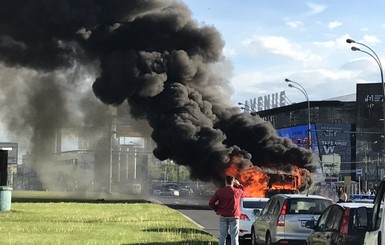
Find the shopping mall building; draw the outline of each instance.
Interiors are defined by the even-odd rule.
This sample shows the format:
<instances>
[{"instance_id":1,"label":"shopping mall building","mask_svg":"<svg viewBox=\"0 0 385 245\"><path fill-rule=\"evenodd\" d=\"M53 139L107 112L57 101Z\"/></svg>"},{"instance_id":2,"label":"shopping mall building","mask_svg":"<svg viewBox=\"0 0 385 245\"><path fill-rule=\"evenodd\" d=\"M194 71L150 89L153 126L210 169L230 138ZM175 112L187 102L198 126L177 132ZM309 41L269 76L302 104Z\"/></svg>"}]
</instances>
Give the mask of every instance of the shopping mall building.
<instances>
[{"instance_id":1,"label":"shopping mall building","mask_svg":"<svg viewBox=\"0 0 385 245\"><path fill-rule=\"evenodd\" d=\"M285 105L276 101L270 109L263 106L263 98L258 98L245 102L245 110L257 114L275 127L279 135L290 138L294 143L302 147L309 147L319 157L318 174L324 182L335 182L342 181L346 183L361 183L360 189L365 190L375 188L376 184L385 176L384 151L384 125L382 88L381 83L357 84L355 94L319 101L307 101ZM283 97L281 92L281 96L276 95L277 100ZM311 130L309 136L308 129L310 124Z\"/></svg>"}]
</instances>

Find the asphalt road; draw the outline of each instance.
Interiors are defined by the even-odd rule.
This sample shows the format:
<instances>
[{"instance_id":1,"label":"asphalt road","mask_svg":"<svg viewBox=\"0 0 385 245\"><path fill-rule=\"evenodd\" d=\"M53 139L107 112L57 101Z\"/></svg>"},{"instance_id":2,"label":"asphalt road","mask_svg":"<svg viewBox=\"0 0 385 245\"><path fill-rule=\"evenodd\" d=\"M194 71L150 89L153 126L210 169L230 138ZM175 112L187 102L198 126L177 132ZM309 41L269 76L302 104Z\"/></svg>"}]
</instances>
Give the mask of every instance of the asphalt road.
<instances>
[{"instance_id":1,"label":"asphalt road","mask_svg":"<svg viewBox=\"0 0 385 245\"><path fill-rule=\"evenodd\" d=\"M219 220L217 215L208 206L208 201L209 197L197 197L193 198L189 197L188 198L178 197L151 197L151 199L155 200L174 209L178 211L194 222L199 226L205 231L215 237L219 239ZM241 242L240 241L240 245L247 245L251 244L250 240L245 240ZM228 240L227 244L230 244Z\"/></svg>"},{"instance_id":2,"label":"asphalt road","mask_svg":"<svg viewBox=\"0 0 385 245\"><path fill-rule=\"evenodd\" d=\"M215 237L219 238L219 221L218 217L213 210L202 210L180 209L176 209L181 213L185 215L185 216L189 218L200 226L201 226L203 230ZM249 238L239 242L240 245L249 245L251 244L251 240ZM230 245L230 240L228 239L226 244Z\"/></svg>"}]
</instances>

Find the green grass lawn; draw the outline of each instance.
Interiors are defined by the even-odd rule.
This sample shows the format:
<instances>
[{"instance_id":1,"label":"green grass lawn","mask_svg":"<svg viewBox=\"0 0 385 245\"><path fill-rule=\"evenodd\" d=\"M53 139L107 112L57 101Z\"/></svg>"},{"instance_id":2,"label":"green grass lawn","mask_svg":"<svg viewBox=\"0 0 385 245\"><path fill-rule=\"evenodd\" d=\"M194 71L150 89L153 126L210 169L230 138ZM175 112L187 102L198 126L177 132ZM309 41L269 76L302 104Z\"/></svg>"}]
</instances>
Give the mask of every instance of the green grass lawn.
<instances>
[{"instance_id":1,"label":"green grass lawn","mask_svg":"<svg viewBox=\"0 0 385 245\"><path fill-rule=\"evenodd\" d=\"M213 245L218 244L218 240L200 229L200 228L178 212L165 206L151 203L104 204L92 203L12 203L12 210L0 212L0 244L18 244L22 245L33 244L53 244L57 245L62 244L75 245L98 244L102 245L115 244L123 245L128 244L172 245L195 244Z\"/></svg>"}]
</instances>

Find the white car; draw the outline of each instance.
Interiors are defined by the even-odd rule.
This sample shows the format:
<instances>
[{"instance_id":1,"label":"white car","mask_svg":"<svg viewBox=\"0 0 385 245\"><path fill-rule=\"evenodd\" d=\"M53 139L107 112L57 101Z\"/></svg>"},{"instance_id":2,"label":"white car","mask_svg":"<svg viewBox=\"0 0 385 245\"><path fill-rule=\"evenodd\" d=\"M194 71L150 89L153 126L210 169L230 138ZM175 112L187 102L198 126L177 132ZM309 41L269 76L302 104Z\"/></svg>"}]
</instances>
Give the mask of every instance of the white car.
<instances>
[{"instance_id":1,"label":"white car","mask_svg":"<svg viewBox=\"0 0 385 245\"><path fill-rule=\"evenodd\" d=\"M242 239L251 238L251 229L252 225L255 220L254 210L258 210L261 211L269 199L270 198L252 198L246 197L248 198L241 198L240 205L241 213L239 225L239 239Z\"/></svg>"},{"instance_id":2,"label":"white car","mask_svg":"<svg viewBox=\"0 0 385 245\"><path fill-rule=\"evenodd\" d=\"M366 216L366 221L370 221L363 225L366 225L365 230L366 231L364 241L364 245L379 245L384 244L385 238L385 213L384 209L385 197L385 178L380 182L380 186L377 189L377 194L374 203L373 211L367 218ZM360 212L363 214L366 214L365 209L367 207L361 207L358 209L364 209Z\"/></svg>"}]
</instances>

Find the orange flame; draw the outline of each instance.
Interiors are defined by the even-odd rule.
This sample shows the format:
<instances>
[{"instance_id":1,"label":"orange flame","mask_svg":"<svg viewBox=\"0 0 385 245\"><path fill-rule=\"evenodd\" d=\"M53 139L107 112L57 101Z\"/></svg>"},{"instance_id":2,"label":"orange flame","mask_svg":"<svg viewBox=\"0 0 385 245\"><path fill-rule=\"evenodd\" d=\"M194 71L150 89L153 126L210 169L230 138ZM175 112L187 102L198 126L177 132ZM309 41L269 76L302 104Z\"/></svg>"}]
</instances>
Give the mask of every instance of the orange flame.
<instances>
[{"instance_id":1,"label":"orange flame","mask_svg":"<svg viewBox=\"0 0 385 245\"><path fill-rule=\"evenodd\" d=\"M286 171L275 169L262 169L253 165L249 160L241 158L237 156L232 156L230 166L225 170L224 174L234 176L245 188L248 197L265 197L268 191L281 190L293 190L297 191L302 186L303 180L302 181L303 170L293 165L290 171L286 170Z\"/></svg>"}]
</instances>

